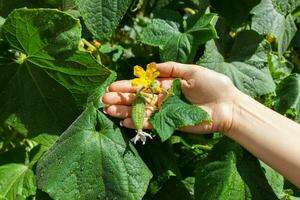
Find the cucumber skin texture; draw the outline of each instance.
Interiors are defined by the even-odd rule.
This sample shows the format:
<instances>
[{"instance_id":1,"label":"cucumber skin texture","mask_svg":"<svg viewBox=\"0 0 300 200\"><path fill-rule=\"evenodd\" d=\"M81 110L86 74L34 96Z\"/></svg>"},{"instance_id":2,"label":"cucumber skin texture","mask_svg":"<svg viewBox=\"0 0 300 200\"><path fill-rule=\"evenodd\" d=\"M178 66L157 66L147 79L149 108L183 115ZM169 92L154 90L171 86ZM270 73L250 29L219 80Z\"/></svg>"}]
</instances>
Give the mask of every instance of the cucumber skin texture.
<instances>
[{"instance_id":1,"label":"cucumber skin texture","mask_svg":"<svg viewBox=\"0 0 300 200\"><path fill-rule=\"evenodd\" d=\"M135 128L135 129L139 130L143 128L143 126L145 110L144 98L139 95L137 95L132 107L131 115Z\"/></svg>"}]
</instances>

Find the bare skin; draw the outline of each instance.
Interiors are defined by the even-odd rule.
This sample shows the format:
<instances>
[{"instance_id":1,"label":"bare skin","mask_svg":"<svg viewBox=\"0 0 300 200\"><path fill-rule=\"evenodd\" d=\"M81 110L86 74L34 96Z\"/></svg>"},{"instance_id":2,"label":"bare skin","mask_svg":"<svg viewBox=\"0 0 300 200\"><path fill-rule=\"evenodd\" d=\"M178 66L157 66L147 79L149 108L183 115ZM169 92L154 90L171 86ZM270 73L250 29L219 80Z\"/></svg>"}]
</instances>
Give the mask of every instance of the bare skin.
<instances>
[{"instance_id":1,"label":"bare skin","mask_svg":"<svg viewBox=\"0 0 300 200\"><path fill-rule=\"evenodd\" d=\"M214 123L199 125L182 129L184 132L197 134L208 133L218 131L242 145L254 155L275 169L300 188L300 125L264 106L240 91L234 86L230 79L223 75L208 69L194 65L188 65L171 62L158 64L157 66L160 73L160 81L161 87L168 89L171 85L173 78L182 78L182 90L186 98L192 103L201 107L211 114ZM120 125L130 128L134 128L130 115L131 109L131 105L135 97L135 93L138 88L131 86L130 80L122 80L114 83L108 88L108 92L102 98L103 103L108 105L104 112L112 116L123 119ZM144 125L145 130L152 127L146 119ZM146 117L151 115L152 110L147 110ZM158 100L158 105L160 104L160 100Z\"/></svg>"}]
</instances>

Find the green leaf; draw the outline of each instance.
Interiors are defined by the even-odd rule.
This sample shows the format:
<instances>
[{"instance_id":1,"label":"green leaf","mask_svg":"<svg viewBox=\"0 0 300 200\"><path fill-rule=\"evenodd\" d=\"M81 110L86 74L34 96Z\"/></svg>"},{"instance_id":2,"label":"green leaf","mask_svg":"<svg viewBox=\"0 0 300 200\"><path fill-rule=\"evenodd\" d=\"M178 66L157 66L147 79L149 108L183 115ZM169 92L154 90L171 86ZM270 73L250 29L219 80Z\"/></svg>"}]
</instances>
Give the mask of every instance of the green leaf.
<instances>
[{"instance_id":1,"label":"green leaf","mask_svg":"<svg viewBox=\"0 0 300 200\"><path fill-rule=\"evenodd\" d=\"M5 20L4 18L0 16L0 31L2 26L4 24Z\"/></svg>"},{"instance_id":2,"label":"green leaf","mask_svg":"<svg viewBox=\"0 0 300 200\"><path fill-rule=\"evenodd\" d=\"M281 198L285 196L284 189L284 177L277 172L273 169L261 161L260 160L261 167L262 167L266 177L275 194L277 195L277 197L281 199Z\"/></svg>"},{"instance_id":3,"label":"green leaf","mask_svg":"<svg viewBox=\"0 0 300 200\"><path fill-rule=\"evenodd\" d=\"M41 134L36 137L32 139L35 142L47 148L48 149L53 145L58 138L59 137L55 135Z\"/></svg>"},{"instance_id":4,"label":"green leaf","mask_svg":"<svg viewBox=\"0 0 300 200\"><path fill-rule=\"evenodd\" d=\"M246 0L224 0L220 1L216 0L210 0L212 8L216 10L221 16L225 18L227 23L234 27L239 27L242 23L246 21L249 15L252 8L260 2L260 0L250 0L252 1Z\"/></svg>"},{"instance_id":5,"label":"green leaf","mask_svg":"<svg viewBox=\"0 0 300 200\"><path fill-rule=\"evenodd\" d=\"M95 107L89 106L67 130L62 135L59 139L43 157L39 162L37 167L38 187L49 194L54 199L108 199L141 200L146 191L148 184L152 176L150 171L140 158L135 149L128 140L103 113L99 112Z\"/></svg>"},{"instance_id":6,"label":"green leaf","mask_svg":"<svg viewBox=\"0 0 300 200\"><path fill-rule=\"evenodd\" d=\"M261 3L256 6L251 12L253 14L251 28L261 34L270 34L277 39L278 46L278 50L279 54L283 54L287 49L297 30L295 23L291 14L286 15L279 12L275 8L272 0L262 0Z\"/></svg>"},{"instance_id":7,"label":"green leaf","mask_svg":"<svg viewBox=\"0 0 300 200\"><path fill-rule=\"evenodd\" d=\"M182 181L182 182L185 186L189 192L191 196L192 195L193 197L194 193L195 177L187 177L183 180Z\"/></svg>"},{"instance_id":8,"label":"green leaf","mask_svg":"<svg viewBox=\"0 0 300 200\"><path fill-rule=\"evenodd\" d=\"M274 200L278 199L273 189L270 185L267 178L266 179L266 175L262 169L258 159L256 158L248 152L244 150L243 152L243 156L242 158L237 164L238 171L243 180L246 187L248 188L249 192L249 199L261 200L270 199L274 199Z\"/></svg>"},{"instance_id":9,"label":"green leaf","mask_svg":"<svg viewBox=\"0 0 300 200\"><path fill-rule=\"evenodd\" d=\"M119 24L133 0L105 0L107 1L101 0L76 0L77 5L83 19L87 27L92 34L98 39L104 39L112 34Z\"/></svg>"},{"instance_id":10,"label":"green leaf","mask_svg":"<svg viewBox=\"0 0 300 200\"><path fill-rule=\"evenodd\" d=\"M267 65L268 55L271 49L270 44L254 31L243 31L237 35L231 49L222 46L222 39L215 41L209 41L206 45L206 49L204 54L198 62L198 64L224 74L228 76L234 83L238 89L254 97L273 92L275 89L275 85Z\"/></svg>"},{"instance_id":11,"label":"green leaf","mask_svg":"<svg viewBox=\"0 0 300 200\"><path fill-rule=\"evenodd\" d=\"M268 65L273 78L276 84L278 84L283 79L292 73L293 67L294 67L292 63L287 60L284 56L280 56L271 52L269 55L268 61Z\"/></svg>"},{"instance_id":12,"label":"green leaf","mask_svg":"<svg viewBox=\"0 0 300 200\"><path fill-rule=\"evenodd\" d=\"M300 6L300 1L298 0L272 0L272 2L276 10L284 15L291 13L299 6Z\"/></svg>"},{"instance_id":13,"label":"green leaf","mask_svg":"<svg viewBox=\"0 0 300 200\"><path fill-rule=\"evenodd\" d=\"M76 0L61 0L62 4L62 9L65 11L70 10L74 10L76 7Z\"/></svg>"},{"instance_id":14,"label":"green leaf","mask_svg":"<svg viewBox=\"0 0 300 200\"><path fill-rule=\"evenodd\" d=\"M81 28L79 20L74 18L69 15L57 10L47 9L28 9L24 8L13 11L8 17L2 28L2 38L6 40L14 49L19 51L29 57L46 59L50 61L54 59L47 55L62 57L61 53L68 53L68 52L78 48L81 37ZM24 57L23 63L26 59Z\"/></svg>"},{"instance_id":15,"label":"green leaf","mask_svg":"<svg viewBox=\"0 0 300 200\"><path fill-rule=\"evenodd\" d=\"M214 27L217 17L215 14L207 14L202 16L198 15L189 17L186 22L187 26L186 28L182 27L184 22L179 14L173 11L161 10L160 13L161 18L154 18L143 31L140 36L141 42L151 46L155 46L159 47L160 51L160 56L162 61L176 61L185 63L188 62L192 62L195 56L198 46L213 38L217 37Z\"/></svg>"},{"instance_id":16,"label":"green leaf","mask_svg":"<svg viewBox=\"0 0 300 200\"><path fill-rule=\"evenodd\" d=\"M4 152L9 151L20 146L24 143L24 139L28 136L28 132L26 128L20 119L14 114L12 114L4 121L2 123L0 127L0 152Z\"/></svg>"},{"instance_id":17,"label":"green leaf","mask_svg":"<svg viewBox=\"0 0 300 200\"><path fill-rule=\"evenodd\" d=\"M190 104L184 101L181 97L181 81L177 78L173 83L170 93L163 102L159 110L154 113L151 117L150 121L154 129L160 137L162 141L166 140L173 134L176 129L188 126L193 126L199 124L203 122L207 122L211 120L209 114L202 109L198 106Z\"/></svg>"},{"instance_id":18,"label":"green leaf","mask_svg":"<svg viewBox=\"0 0 300 200\"><path fill-rule=\"evenodd\" d=\"M195 186L195 198L203 200L213 200L220 199L225 200L229 199L233 200L256 199L254 200L277 199L276 195L274 194L265 177L260 167L258 160L245 151L237 144L225 138L217 144L209 154L205 161L199 165L197 172Z\"/></svg>"},{"instance_id":19,"label":"green leaf","mask_svg":"<svg viewBox=\"0 0 300 200\"><path fill-rule=\"evenodd\" d=\"M239 146L230 144L229 145L227 140L226 142L219 143L215 146L209 156L206 160L205 164L200 167L197 171L195 183L195 198L203 200L223 199L227 199L234 198L231 200L238 199L246 199L247 192L248 192L238 171L236 164L238 158L241 150Z\"/></svg>"},{"instance_id":20,"label":"green leaf","mask_svg":"<svg viewBox=\"0 0 300 200\"><path fill-rule=\"evenodd\" d=\"M284 187L286 193L287 193L291 196L296 196L291 198L293 200L299 200L300 198L300 191L299 187L296 186L287 180L285 180Z\"/></svg>"},{"instance_id":21,"label":"green leaf","mask_svg":"<svg viewBox=\"0 0 300 200\"><path fill-rule=\"evenodd\" d=\"M8 164L0 166L0 198L3 198L9 200L21 199L25 200L28 197L35 194L36 188L35 181L35 177L32 170L27 167L27 166L20 164Z\"/></svg>"},{"instance_id":22,"label":"green leaf","mask_svg":"<svg viewBox=\"0 0 300 200\"><path fill-rule=\"evenodd\" d=\"M108 43L104 43L106 44L101 45L101 49L100 47L99 51L104 54L108 54L112 59L113 62L116 62L121 58L123 54L125 49L122 46L114 44Z\"/></svg>"},{"instance_id":23,"label":"green leaf","mask_svg":"<svg viewBox=\"0 0 300 200\"><path fill-rule=\"evenodd\" d=\"M275 101L274 109L279 112L283 114L285 114L294 119L298 122L300 122L300 74L294 74L291 75L286 78L278 85L276 93L277 95Z\"/></svg>"},{"instance_id":24,"label":"green leaf","mask_svg":"<svg viewBox=\"0 0 300 200\"><path fill-rule=\"evenodd\" d=\"M81 28L78 20L64 13L57 10L45 9L19 9L14 11L10 14L2 28L2 36L9 45L10 51L15 52L16 58L8 62L0 63L0 121L1 123L11 116L16 116L18 122L22 122L31 135L35 136L41 133L54 134L60 134L73 121L80 109L86 105L87 101L96 103L100 105L99 98L103 93L108 82L114 80L115 74L108 69L97 63L87 52L81 52L77 51L81 36Z\"/></svg>"},{"instance_id":25,"label":"green leaf","mask_svg":"<svg viewBox=\"0 0 300 200\"><path fill-rule=\"evenodd\" d=\"M65 10L71 8L72 1L75 1L73 0L25 0L27 1L21 0L0 0L0 14L3 18L4 17L8 16L10 12L11 12L15 9L26 7L31 8L57 8ZM72 6L73 8L75 7L73 6Z\"/></svg>"}]
</instances>

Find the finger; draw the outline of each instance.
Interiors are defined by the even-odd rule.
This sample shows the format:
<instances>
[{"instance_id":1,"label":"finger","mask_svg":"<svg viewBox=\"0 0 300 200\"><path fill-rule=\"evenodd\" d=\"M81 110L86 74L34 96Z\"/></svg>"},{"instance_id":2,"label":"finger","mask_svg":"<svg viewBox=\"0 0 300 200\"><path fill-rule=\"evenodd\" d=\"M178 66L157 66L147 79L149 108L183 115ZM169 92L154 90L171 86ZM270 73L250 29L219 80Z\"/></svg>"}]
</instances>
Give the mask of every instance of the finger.
<instances>
[{"instance_id":1,"label":"finger","mask_svg":"<svg viewBox=\"0 0 300 200\"><path fill-rule=\"evenodd\" d=\"M131 111L132 107L131 106L117 105L111 105L104 109L103 112L113 117L120 118L127 118L131 117ZM154 110L153 108L146 108L145 111L145 117L150 117Z\"/></svg>"},{"instance_id":2,"label":"finger","mask_svg":"<svg viewBox=\"0 0 300 200\"><path fill-rule=\"evenodd\" d=\"M132 86L131 84L131 80L120 80L122 81L117 81L113 83L109 86L107 90L108 90L107 93L111 92L126 93L134 93L138 91L141 87L136 86ZM157 78L158 82L157 86L159 86L167 90L171 87L173 79L174 78ZM103 99L101 100L104 101ZM102 102L104 103L106 102ZM109 104L108 102L107 104Z\"/></svg>"},{"instance_id":3,"label":"finger","mask_svg":"<svg viewBox=\"0 0 300 200\"><path fill-rule=\"evenodd\" d=\"M160 72L160 77L170 77L177 78L188 79L190 75L194 73L199 67L194 65L190 65L173 62L164 62L166 63L161 63L157 64L158 71Z\"/></svg>"},{"instance_id":4,"label":"finger","mask_svg":"<svg viewBox=\"0 0 300 200\"><path fill-rule=\"evenodd\" d=\"M131 118L128 118L124 119L124 120L120 122L120 125L128 128L135 129L135 127ZM152 126L149 121L149 118L145 118L144 121L143 125L143 129L152 129Z\"/></svg>"},{"instance_id":5,"label":"finger","mask_svg":"<svg viewBox=\"0 0 300 200\"><path fill-rule=\"evenodd\" d=\"M102 101L104 104L111 105L132 105L133 101L134 102L136 95L135 93L130 93L112 92L108 92L102 97Z\"/></svg>"},{"instance_id":6,"label":"finger","mask_svg":"<svg viewBox=\"0 0 300 200\"><path fill-rule=\"evenodd\" d=\"M110 106L109 106L103 110L104 113L109 115L113 117L120 118L126 118L130 117L131 113L131 108L130 106L120 105L112 105Z\"/></svg>"},{"instance_id":7,"label":"finger","mask_svg":"<svg viewBox=\"0 0 300 200\"><path fill-rule=\"evenodd\" d=\"M141 87L136 86L132 86L131 84L131 80L119 80L121 81L117 81L111 84L108 89L109 92L115 92L130 93L134 93L140 89Z\"/></svg>"},{"instance_id":8,"label":"finger","mask_svg":"<svg viewBox=\"0 0 300 200\"><path fill-rule=\"evenodd\" d=\"M158 78L157 80L159 81L160 85L160 87L166 90L170 89L172 85L172 83L174 79L175 78Z\"/></svg>"}]
</instances>

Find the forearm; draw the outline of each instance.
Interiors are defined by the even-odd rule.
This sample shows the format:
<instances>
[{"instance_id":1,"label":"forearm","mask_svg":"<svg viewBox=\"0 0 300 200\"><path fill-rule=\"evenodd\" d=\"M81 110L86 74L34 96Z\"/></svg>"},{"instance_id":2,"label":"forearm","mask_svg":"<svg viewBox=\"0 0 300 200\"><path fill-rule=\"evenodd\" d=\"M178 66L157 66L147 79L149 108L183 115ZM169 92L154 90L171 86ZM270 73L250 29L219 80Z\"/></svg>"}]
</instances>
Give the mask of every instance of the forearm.
<instances>
[{"instance_id":1,"label":"forearm","mask_svg":"<svg viewBox=\"0 0 300 200\"><path fill-rule=\"evenodd\" d=\"M232 127L226 135L242 145L254 155L278 171L297 186L300 187L300 125L293 121L279 114L264 106L248 96L238 91L236 107L234 107L233 122Z\"/></svg>"}]
</instances>

